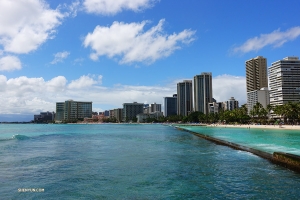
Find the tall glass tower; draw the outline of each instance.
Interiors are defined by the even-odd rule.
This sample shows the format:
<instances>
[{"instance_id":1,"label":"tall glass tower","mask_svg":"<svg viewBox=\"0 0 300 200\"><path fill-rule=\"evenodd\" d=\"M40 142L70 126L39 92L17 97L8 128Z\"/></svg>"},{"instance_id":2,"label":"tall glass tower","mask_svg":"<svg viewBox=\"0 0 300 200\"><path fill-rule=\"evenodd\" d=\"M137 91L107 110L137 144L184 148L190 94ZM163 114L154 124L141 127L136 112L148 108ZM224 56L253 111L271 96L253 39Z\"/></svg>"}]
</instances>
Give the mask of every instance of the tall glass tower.
<instances>
[{"instance_id":1,"label":"tall glass tower","mask_svg":"<svg viewBox=\"0 0 300 200\"><path fill-rule=\"evenodd\" d=\"M208 72L204 72L199 75L194 76L194 110L197 111L201 112L205 114L208 114L209 112L208 104L212 102L212 73Z\"/></svg>"},{"instance_id":2,"label":"tall glass tower","mask_svg":"<svg viewBox=\"0 0 300 200\"><path fill-rule=\"evenodd\" d=\"M177 114L179 115L186 116L191 112L192 112L193 105L192 102L192 80L185 80L182 82L177 83Z\"/></svg>"}]
</instances>

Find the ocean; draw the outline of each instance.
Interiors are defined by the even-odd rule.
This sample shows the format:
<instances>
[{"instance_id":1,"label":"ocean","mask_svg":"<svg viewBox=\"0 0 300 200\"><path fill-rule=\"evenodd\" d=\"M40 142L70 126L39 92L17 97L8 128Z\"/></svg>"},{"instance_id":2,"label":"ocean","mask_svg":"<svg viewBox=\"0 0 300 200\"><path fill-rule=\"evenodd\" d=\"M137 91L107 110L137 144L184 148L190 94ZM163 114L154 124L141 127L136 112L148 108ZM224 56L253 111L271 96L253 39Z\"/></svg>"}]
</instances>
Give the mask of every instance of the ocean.
<instances>
[{"instance_id":1,"label":"ocean","mask_svg":"<svg viewBox=\"0 0 300 200\"><path fill-rule=\"evenodd\" d=\"M228 147L212 143L187 132L178 130L173 127L156 124L151 125L141 124L69 124L0 124L0 199L157 199L298 199L300 195L300 174L274 164L264 159L247 152L235 150ZM226 135L232 132L238 135L249 134L246 129L228 129ZM212 135L212 129L207 129ZM224 134L215 130L215 133ZM299 147L296 145L294 150Z\"/></svg>"}]
</instances>

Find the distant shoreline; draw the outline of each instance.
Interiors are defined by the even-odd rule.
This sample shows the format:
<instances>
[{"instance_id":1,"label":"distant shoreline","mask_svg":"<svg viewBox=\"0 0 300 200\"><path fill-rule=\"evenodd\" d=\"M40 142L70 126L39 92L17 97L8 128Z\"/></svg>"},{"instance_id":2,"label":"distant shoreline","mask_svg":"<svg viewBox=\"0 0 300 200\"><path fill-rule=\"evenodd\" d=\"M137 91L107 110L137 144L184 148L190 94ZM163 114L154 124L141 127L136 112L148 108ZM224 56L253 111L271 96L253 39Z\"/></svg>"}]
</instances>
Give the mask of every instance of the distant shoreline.
<instances>
[{"instance_id":1,"label":"distant shoreline","mask_svg":"<svg viewBox=\"0 0 300 200\"><path fill-rule=\"evenodd\" d=\"M300 130L300 125L280 125L282 126L276 125L216 125L218 126L213 125L209 125L207 126L214 127L223 127L227 128L225 127L232 128L244 128L249 129L250 127L250 129L254 128L255 129L268 129L285 130Z\"/></svg>"},{"instance_id":2,"label":"distant shoreline","mask_svg":"<svg viewBox=\"0 0 300 200\"><path fill-rule=\"evenodd\" d=\"M84 123L80 122L82 123L66 123L68 124L83 125L87 124L88 125L99 125L103 124L120 125L128 125L151 124L158 124L176 126L197 126L210 127L215 128L213 127L220 128L231 128L258 129L265 129L284 130L300 130L300 125L280 125L282 126L276 125L247 125L243 124L239 125L240 124L235 125L219 124L192 124L168 123L98 123ZM36 123L24 122L0 122L0 124L34 124ZM59 124L63 124L61 123L56 123Z\"/></svg>"},{"instance_id":3,"label":"distant shoreline","mask_svg":"<svg viewBox=\"0 0 300 200\"><path fill-rule=\"evenodd\" d=\"M282 126L276 125L241 125L237 124L237 125L213 124L179 124L177 125L190 126L201 126L225 128L238 128L253 129L251 128L258 129L268 129L285 130L300 130L300 125L280 125Z\"/></svg>"}]
</instances>

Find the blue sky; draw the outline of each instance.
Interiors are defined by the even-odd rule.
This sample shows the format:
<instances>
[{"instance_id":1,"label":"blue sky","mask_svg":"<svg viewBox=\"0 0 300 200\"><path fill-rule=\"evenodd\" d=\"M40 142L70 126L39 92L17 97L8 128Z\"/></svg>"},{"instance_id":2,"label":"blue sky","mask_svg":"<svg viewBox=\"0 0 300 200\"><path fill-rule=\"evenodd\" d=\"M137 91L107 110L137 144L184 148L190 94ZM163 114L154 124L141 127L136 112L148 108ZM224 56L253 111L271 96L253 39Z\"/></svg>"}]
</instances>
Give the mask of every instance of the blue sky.
<instances>
[{"instance_id":1,"label":"blue sky","mask_svg":"<svg viewBox=\"0 0 300 200\"><path fill-rule=\"evenodd\" d=\"M299 0L281 1L246 1L230 0L226 1L214 0L207 1L193 0L47 0L0 0L0 7L0 93L0 121L11 115L18 120L27 115L31 117L42 111L55 111L55 103L69 99L81 101L93 101L93 111L100 111L122 107L122 103L136 101L142 103L163 103L163 97L176 93L176 83L186 79L191 79L202 72L213 72L213 94L216 101L225 101L233 96L242 104L246 102L245 70L245 61L258 56L266 56L269 67L274 62L288 56L300 56L300 35L299 10L300 4Z\"/></svg>"}]
</instances>

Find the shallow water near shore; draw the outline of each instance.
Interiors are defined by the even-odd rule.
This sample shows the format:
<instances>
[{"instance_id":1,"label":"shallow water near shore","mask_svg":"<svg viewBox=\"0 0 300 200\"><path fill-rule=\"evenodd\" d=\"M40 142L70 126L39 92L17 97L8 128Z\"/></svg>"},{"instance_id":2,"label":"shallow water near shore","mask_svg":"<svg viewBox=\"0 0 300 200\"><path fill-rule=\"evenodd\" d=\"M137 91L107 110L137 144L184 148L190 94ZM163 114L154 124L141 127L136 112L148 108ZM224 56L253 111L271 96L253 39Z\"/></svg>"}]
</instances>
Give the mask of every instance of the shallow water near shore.
<instances>
[{"instance_id":1,"label":"shallow water near shore","mask_svg":"<svg viewBox=\"0 0 300 200\"><path fill-rule=\"evenodd\" d=\"M187 132L178 130L173 127L160 125L115 125L111 124L89 125L38 125L28 124L24 125L6 124L0 126L0 194L3 199L139 199L277 199L297 199L300 195L300 174L294 172L273 164L248 152L239 151L204 140ZM18 192L25 188L36 188L43 189L43 192ZM222 136L230 135L232 129L227 129L228 133L218 132ZM207 134L217 134L218 130L213 133L213 129L207 129ZM299 148L295 143L294 149ZM259 133L252 133L255 137Z\"/></svg>"},{"instance_id":2,"label":"shallow water near shore","mask_svg":"<svg viewBox=\"0 0 300 200\"><path fill-rule=\"evenodd\" d=\"M281 152L289 153L293 154L300 155L300 130L268 129L264 129L263 126L260 128L245 129L245 128L229 128L214 126L216 127L202 126L183 126L182 128L216 138L231 142L263 151L268 153Z\"/></svg>"}]
</instances>

